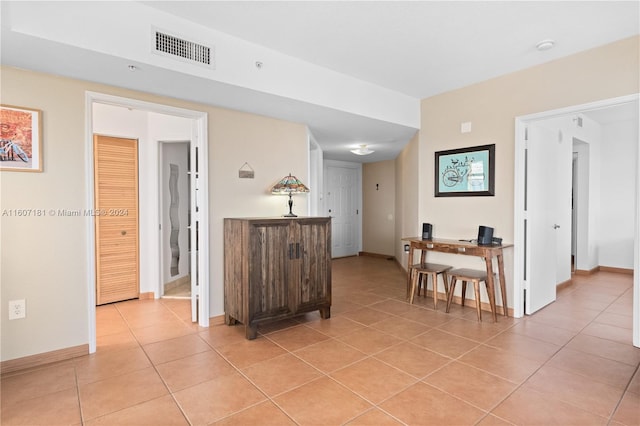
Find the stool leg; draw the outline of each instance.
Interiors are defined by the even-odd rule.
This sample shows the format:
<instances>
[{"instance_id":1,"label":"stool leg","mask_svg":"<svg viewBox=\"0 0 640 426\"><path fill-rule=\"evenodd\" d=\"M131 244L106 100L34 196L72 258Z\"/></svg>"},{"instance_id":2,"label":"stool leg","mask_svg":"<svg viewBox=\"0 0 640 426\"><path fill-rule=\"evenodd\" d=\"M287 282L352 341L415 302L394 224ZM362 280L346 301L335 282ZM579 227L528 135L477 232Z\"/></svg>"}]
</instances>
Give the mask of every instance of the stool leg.
<instances>
[{"instance_id":1,"label":"stool leg","mask_svg":"<svg viewBox=\"0 0 640 426\"><path fill-rule=\"evenodd\" d=\"M448 279L448 275L445 270L445 272L442 273L443 281L445 292L445 300L447 300L448 302L449 292Z\"/></svg>"},{"instance_id":2,"label":"stool leg","mask_svg":"<svg viewBox=\"0 0 640 426\"><path fill-rule=\"evenodd\" d=\"M437 310L437 303L438 299L437 294L437 273L433 273L429 275L431 275L431 279L433 290L434 305L434 309Z\"/></svg>"},{"instance_id":3,"label":"stool leg","mask_svg":"<svg viewBox=\"0 0 640 426\"><path fill-rule=\"evenodd\" d=\"M463 280L462 283L462 297L461 304L464 308L465 303L466 293L467 281Z\"/></svg>"},{"instance_id":4,"label":"stool leg","mask_svg":"<svg viewBox=\"0 0 640 426\"><path fill-rule=\"evenodd\" d=\"M452 277L451 286L450 284L449 293L447 299L447 303L446 312L448 313L450 310L450 306L452 301L455 288L456 284L456 278L454 277Z\"/></svg>"},{"instance_id":5,"label":"stool leg","mask_svg":"<svg viewBox=\"0 0 640 426\"><path fill-rule=\"evenodd\" d=\"M429 274L423 274L421 275L422 279L422 289L424 290L424 294L423 297L427 298L427 290L429 287Z\"/></svg>"},{"instance_id":6,"label":"stool leg","mask_svg":"<svg viewBox=\"0 0 640 426\"><path fill-rule=\"evenodd\" d=\"M413 302L416 286L418 286L418 280L420 273L415 269L414 268L411 272L411 288L409 301L411 305Z\"/></svg>"},{"instance_id":7,"label":"stool leg","mask_svg":"<svg viewBox=\"0 0 640 426\"><path fill-rule=\"evenodd\" d=\"M477 313L478 321L482 321L481 315L480 296L479 280L474 280L473 282L475 295L476 303L476 309Z\"/></svg>"}]
</instances>

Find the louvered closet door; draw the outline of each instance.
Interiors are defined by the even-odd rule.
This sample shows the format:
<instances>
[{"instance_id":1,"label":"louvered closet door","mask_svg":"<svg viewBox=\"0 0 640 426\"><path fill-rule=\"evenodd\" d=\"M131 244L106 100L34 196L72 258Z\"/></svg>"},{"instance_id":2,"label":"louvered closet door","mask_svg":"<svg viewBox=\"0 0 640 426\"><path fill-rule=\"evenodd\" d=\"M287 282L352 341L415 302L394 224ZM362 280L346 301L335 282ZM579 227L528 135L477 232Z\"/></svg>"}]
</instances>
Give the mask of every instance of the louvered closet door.
<instances>
[{"instance_id":1,"label":"louvered closet door","mask_svg":"<svg viewBox=\"0 0 640 426\"><path fill-rule=\"evenodd\" d=\"M139 297L139 249L138 226L138 141L134 139L126 139L94 135L95 205L96 245L96 301L97 305L135 298Z\"/></svg>"}]
</instances>

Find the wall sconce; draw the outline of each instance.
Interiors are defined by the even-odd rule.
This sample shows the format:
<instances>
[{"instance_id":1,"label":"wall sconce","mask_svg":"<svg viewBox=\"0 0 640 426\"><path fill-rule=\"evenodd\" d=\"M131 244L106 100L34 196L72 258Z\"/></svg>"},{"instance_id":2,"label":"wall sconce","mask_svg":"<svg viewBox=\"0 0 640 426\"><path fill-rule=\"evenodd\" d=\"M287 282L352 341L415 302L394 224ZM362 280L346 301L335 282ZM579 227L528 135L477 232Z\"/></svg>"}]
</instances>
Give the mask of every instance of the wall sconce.
<instances>
[{"instance_id":1,"label":"wall sconce","mask_svg":"<svg viewBox=\"0 0 640 426\"><path fill-rule=\"evenodd\" d=\"M299 193L304 193L309 192L309 189L296 177L290 174L283 178L271 188L271 193L277 195L288 195L289 197L288 203L289 207L289 213L284 215L284 217L296 217L298 216L292 213L292 207L293 203L292 198L292 194Z\"/></svg>"}]
</instances>

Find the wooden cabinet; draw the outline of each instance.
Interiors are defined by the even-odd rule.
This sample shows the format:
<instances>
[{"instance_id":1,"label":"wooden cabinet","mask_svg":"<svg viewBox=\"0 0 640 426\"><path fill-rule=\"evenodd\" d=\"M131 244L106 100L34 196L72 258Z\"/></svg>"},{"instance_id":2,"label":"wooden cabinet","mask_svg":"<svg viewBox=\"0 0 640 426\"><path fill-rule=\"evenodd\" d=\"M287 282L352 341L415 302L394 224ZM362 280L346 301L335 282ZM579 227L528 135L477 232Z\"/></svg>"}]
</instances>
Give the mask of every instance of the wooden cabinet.
<instances>
[{"instance_id":1,"label":"wooden cabinet","mask_svg":"<svg viewBox=\"0 0 640 426\"><path fill-rule=\"evenodd\" d=\"M247 339L255 339L259 324L291 317L302 313L319 310L322 318L330 318L331 294L331 223L329 217L302 217L298 218L224 218L224 236L225 322L230 325L238 321L245 325Z\"/></svg>"}]
</instances>

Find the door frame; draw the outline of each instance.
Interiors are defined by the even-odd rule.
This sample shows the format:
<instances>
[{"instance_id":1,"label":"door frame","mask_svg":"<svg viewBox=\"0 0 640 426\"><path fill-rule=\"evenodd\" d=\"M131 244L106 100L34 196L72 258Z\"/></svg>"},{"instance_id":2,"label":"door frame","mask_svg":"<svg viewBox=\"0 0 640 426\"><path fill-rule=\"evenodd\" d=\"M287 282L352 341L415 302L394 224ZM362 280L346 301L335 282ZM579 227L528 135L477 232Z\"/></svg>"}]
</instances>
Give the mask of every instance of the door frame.
<instances>
[{"instance_id":1,"label":"door frame","mask_svg":"<svg viewBox=\"0 0 640 426\"><path fill-rule=\"evenodd\" d=\"M89 210L93 208L94 197L93 134L93 104L103 104L192 119L192 149L198 146L199 174L199 183L196 200L199 207L197 212L192 212L192 224L198 219L200 235L199 239L198 262L199 282L209 284L209 202L208 179L208 114L205 112L175 107L95 92L85 91L85 207ZM89 353L96 352L96 278L94 220L90 215L85 218L87 251L88 255L86 275L87 281ZM198 324L203 327L209 327L209 285L199 285ZM158 210L158 205L152 207Z\"/></svg>"},{"instance_id":2,"label":"door frame","mask_svg":"<svg viewBox=\"0 0 640 426\"><path fill-rule=\"evenodd\" d=\"M631 102L639 102L640 94L634 94L562 108L521 116L515 117L514 200L514 268L513 307L514 317L522 317L524 313L524 300L523 296L524 284L522 279L525 268L524 237L524 225L525 161L524 157L525 143L525 129L530 122L571 114L580 113L595 109L609 107ZM640 200L636 199L635 259L633 295L634 299L633 326L633 341L635 346L640 346L640 263L637 259L640 255ZM638 173L637 182L638 188L640 188L640 173ZM640 166L640 153L639 153L638 163Z\"/></svg>"}]
</instances>

